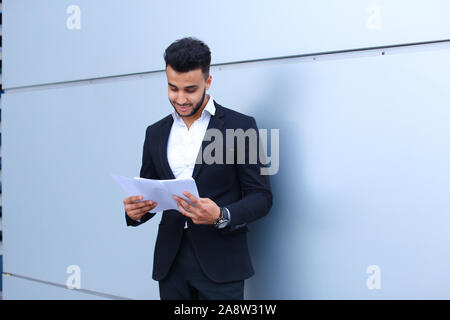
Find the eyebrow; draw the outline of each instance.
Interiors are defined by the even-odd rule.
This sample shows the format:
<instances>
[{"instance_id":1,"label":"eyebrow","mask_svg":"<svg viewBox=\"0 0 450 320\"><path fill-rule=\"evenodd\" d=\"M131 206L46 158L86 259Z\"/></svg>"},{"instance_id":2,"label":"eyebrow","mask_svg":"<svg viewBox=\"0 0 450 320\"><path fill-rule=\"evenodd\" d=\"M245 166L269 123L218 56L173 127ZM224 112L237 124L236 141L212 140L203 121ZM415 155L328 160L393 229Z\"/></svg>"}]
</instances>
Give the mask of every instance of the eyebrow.
<instances>
[{"instance_id":1,"label":"eyebrow","mask_svg":"<svg viewBox=\"0 0 450 320\"><path fill-rule=\"evenodd\" d=\"M189 85L191 86L186 86L185 89L197 88L199 86L197 85ZM168 84L169 86L177 88L177 85L176 87L173 83L172 85L170 82Z\"/></svg>"}]
</instances>

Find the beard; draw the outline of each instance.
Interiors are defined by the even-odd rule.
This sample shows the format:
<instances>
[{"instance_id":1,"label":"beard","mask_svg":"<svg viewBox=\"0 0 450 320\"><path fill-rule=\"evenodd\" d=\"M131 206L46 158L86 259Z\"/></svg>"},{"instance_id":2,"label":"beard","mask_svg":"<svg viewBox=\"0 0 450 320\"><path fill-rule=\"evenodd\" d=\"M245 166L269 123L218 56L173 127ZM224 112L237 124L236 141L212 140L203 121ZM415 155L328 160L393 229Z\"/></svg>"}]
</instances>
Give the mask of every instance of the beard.
<instances>
[{"instance_id":1,"label":"beard","mask_svg":"<svg viewBox=\"0 0 450 320\"><path fill-rule=\"evenodd\" d=\"M188 117L192 116L198 112L202 105L204 101L206 93L206 89L205 87L204 92L200 101L193 109L189 114L185 115L180 114L176 108L173 102L171 101L170 101L176 113L181 117Z\"/></svg>"}]
</instances>

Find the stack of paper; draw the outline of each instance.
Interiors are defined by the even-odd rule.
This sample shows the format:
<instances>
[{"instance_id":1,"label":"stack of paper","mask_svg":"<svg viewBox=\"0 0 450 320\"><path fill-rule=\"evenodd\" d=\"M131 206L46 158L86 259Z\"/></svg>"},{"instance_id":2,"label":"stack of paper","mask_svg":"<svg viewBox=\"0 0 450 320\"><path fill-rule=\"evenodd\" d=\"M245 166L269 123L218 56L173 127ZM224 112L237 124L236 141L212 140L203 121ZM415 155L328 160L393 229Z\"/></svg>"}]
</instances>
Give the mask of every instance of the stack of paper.
<instances>
[{"instance_id":1,"label":"stack of paper","mask_svg":"<svg viewBox=\"0 0 450 320\"><path fill-rule=\"evenodd\" d=\"M180 197L192 204L190 200L183 195L183 191L187 191L196 197L199 198L197 187L194 178L163 180L146 179L137 177L135 178L129 178L114 174L112 174L113 178L118 182L127 194L129 196L143 195L143 201L150 200L157 202L157 205L153 212L158 212L171 209L178 210L177 204L173 197L175 195Z\"/></svg>"}]
</instances>

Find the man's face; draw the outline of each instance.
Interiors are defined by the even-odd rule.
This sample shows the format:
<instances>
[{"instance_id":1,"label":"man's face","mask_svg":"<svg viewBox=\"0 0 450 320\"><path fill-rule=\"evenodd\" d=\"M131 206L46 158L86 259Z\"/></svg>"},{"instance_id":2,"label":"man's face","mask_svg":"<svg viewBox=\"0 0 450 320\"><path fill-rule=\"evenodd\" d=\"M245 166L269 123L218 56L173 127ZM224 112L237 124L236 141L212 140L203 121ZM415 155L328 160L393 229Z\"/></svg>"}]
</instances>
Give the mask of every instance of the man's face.
<instances>
[{"instance_id":1,"label":"man's face","mask_svg":"<svg viewBox=\"0 0 450 320\"><path fill-rule=\"evenodd\" d=\"M205 92L208 90L211 83L211 77L210 75L206 81L203 74L201 68L196 69L188 72L176 72L169 64L166 69L166 73L168 81L168 93L169 99L178 114L182 117L186 118L195 117L196 113L203 107Z\"/></svg>"}]
</instances>

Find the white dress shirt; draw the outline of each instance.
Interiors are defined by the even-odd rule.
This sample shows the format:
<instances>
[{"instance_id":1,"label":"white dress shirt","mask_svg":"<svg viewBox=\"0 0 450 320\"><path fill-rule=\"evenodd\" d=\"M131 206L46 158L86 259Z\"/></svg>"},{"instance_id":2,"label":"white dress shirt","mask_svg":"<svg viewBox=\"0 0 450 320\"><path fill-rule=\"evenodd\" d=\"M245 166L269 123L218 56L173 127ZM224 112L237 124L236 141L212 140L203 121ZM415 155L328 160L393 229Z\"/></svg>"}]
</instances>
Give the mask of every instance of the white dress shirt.
<instances>
[{"instance_id":1,"label":"white dress shirt","mask_svg":"<svg viewBox=\"0 0 450 320\"><path fill-rule=\"evenodd\" d=\"M199 118L192 123L189 130L183 120L175 110L172 114L174 121L170 133L167 148L167 156L169 165L176 179L177 178L188 178L192 176L196 160L211 117L215 114L215 106L211 95L208 95L209 99ZM185 228L187 228L187 223L185 223Z\"/></svg>"},{"instance_id":2,"label":"white dress shirt","mask_svg":"<svg viewBox=\"0 0 450 320\"><path fill-rule=\"evenodd\" d=\"M191 124L190 128L188 129L182 118L175 111L171 114L174 120L169 136L167 147L167 156L170 167L176 179L177 178L188 178L192 176L196 160L211 117L215 115L215 107L212 96L208 94L209 98L207 104L203 110L201 116ZM231 216L228 208L225 207L228 219L231 223ZM188 228L186 221L184 228ZM142 222L139 218L138 222Z\"/></svg>"}]
</instances>

